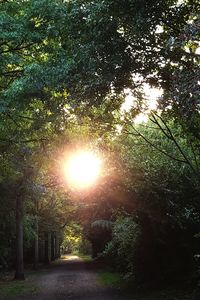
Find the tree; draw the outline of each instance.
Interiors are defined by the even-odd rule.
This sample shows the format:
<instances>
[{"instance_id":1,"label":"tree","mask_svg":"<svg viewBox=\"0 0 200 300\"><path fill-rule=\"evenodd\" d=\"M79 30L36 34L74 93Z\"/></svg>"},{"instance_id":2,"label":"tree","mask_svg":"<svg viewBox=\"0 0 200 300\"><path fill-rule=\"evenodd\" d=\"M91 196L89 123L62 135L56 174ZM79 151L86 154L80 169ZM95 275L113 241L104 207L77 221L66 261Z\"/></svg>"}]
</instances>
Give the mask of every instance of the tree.
<instances>
[{"instance_id":1,"label":"tree","mask_svg":"<svg viewBox=\"0 0 200 300\"><path fill-rule=\"evenodd\" d=\"M67 207L62 215L65 193L61 195L54 189L61 183L51 164L46 161L53 155L57 146L66 146L72 136L74 145L78 139L89 142L92 138L102 149L121 154L120 160L116 159L115 175L123 173L120 163L127 169L124 175L127 180L115 177L106 185L102 185L97 198L106 200L114 198L122 189L129 200L133 198L146 199L137 210L142 215L148 216L153 229L162 218L169 224L183 224L188 213L195 222L199 205L197 200L199 195L199 105L198 101L199 85L198 81L199 65L198 43L199 37L199 0L180 1L170 0L86 1L79 0L71 1L52 0L10 1L1 1L0 24L0 115L0 161L2 168L6 165L7 170L0 178L2 184L11 181L13 186L17 186L17 192L18 250L18 266L17 277L23 278L22 254L22 204L27 202L26 197L34 201L34 194L30 187L35 181L44 188L50 185L49 193L39 197L46 210L35 208L34 213L36 217L40 216L42 221L40 225L46 228L59 228L69 212ZM144 82L163 89L163 97L159 101L159 111L151 113L151 123L147 124L146 128L133 126L133 117L143 110L145 102L143 90ZM120 109L128 87L137 100L137 105L133 106L128 119L122 118ZM115 142L122 141L122 147L114 152ZM188 205L186 200L190 189L194 191ZM171 213L173 221L164 218L165 212ZM115 206L110 205L107 218L111 218L111 211ZM165 197L169 200L160 204L160 200ZM3 192L12 197L7 188ZM163 234L157 232L158 240ZM45 227L45 218L50 221ZM66 127L72 132L66 134ZM126 134L134 138L126 139ZM136 200L133 205L140 205ZM51 207L57 208L52 212ZM40 152L44 157L39 156Z\"/></svg>"},{"instance_id":2,"label":"tree","mask_svg":"<svg viewBox=\"0 0 200 300\"><path fill-rule=\"evenodd\" d=\"M138 125L119 135L120 140L116 139L116 151L121 158L123 163L124 176L123 176L126 186L127 197L132 201L132 211L126 210L134 216L141 228L140 244L138 251L137 262L135 270L137 278L141 280L149 280L153 278L157 280L166 280L170 274L171 278L176 274L187 274L190 268L196 268L193 255L197 252L198 242L195 236L199 229L199 182L197 176L188 163L183 161L179 148L175 147L174 141L169 139L154 123L149 121L146 125L142 124ZM181 127L171 121L168 125L175 136L177 142L191 163L197 165L193 154L193 150L187 140ZM178 251L179 257L176 256Z\"/></svg>"},{"instance_id":3,"label":"tree","mask_svg":"<svg viewBox=\"0 0 200 300\"><path fill-rule=\"evenodd\" d=\"M177 0L155 1L140 1L136 0L124 1L99 1L71 1L66 4L68 13L67 17L68 43L65 42L65 46L73 56L74 64L70 64L70 84L74 87L73 91L69 88L70 93L76 97L99 100L106 95L111 93L116 94L123 92L124 88L129 88L135 91L140 85L140 81L135 78L136 75L142 75L144 81L167 88L169 85L171 76L176 69L186 64L190 64L190 60L198 59L198 55L185 51L184 45L174 46L173 41L179 38L194 12L195 16L199 6L198 1L185 1L180 5ZM79 82L78 87L74 86Z\"/></svg>"},{"instance_id":4,"label":"tree","mask_svg":"<svg viewBox=\"0 0 200 300\"><path fill-rule=\"evenodd\" d=\"M0 24L1 28L0 41L0 53L1 57L0 70L0 87L1 109L1 151L4 156L10 149L12 145L12 152L8 157L13 160L11 166L17 174L18 180L16 198L16 217L17 239L17 260L16 279L24 279L23 268L23 204L26 196L24 192L28 188L27 183L31 176L30 171L30 166L26 166L25 152L31 154L37 142L40 146L45 139L50 129L52 120L55 120L56 111L60 111L59 106L61 102L61 94L52 91L50 87L44 91L44 86L47 82L41 86L42 74L46 75L52 83L51 74L47 75L48 71L43 69L49 68L48 62L48 54L53 59L50 53L55 53L58 43L57 32L51 27L51 23L58 23L59 16L62 12L61 5L57 8L58 1L51 2L47 1L11 1L2 1L1 4ZM51 113L53 110L55 114Z\"/></svg>"}]
</instances>

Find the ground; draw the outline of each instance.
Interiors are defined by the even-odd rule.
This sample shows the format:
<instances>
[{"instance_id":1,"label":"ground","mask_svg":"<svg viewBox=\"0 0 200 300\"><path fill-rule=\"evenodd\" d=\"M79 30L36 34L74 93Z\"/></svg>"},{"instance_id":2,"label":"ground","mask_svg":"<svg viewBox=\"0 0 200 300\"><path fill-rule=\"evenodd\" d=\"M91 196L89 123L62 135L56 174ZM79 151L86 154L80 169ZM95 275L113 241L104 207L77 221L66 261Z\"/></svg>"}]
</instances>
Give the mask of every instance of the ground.
<instances>
[{"instance_id":1,"label":"ground","mask_svg":"<svg viewBox=\"0 0 200 300\"><path fill-rule=\"evenodd\" d=\"M41 270L38 272L29 274L27 277L28 284L31 283L32 289L26 291L18 296L5 296L0 299L5 300L68 300L66 299L73 300L113 300L124 299L117 288L107 287L102 286L98 279L97 264L92 262L85 262L80 258L76 256L65 256L59 261L52 264L49 268Z\"/></svg>"},{"instance_id":2,"label":"ground","mask_svg":"<svg viewBox=\"0 0 200 300\"><path fill-rule=\"evenodd\" d=\"M2 281L0 279L0 300L81 300L189 300L193 299L191 294L181 288L178 289L173 287L158 289L142 288L138 289L131 287L128 293L127 289L115 285L111 285L112 281L116 281L117 277L113 276L113 274L108 272L103 265L93 261L84 261L81 257L69 255L63 257L46 268L40 268L39 270L26 272L26 280L17 282L12 280ZM109 277L109 285L106 285L106 281Z\"/></svg>"}]
</instances>

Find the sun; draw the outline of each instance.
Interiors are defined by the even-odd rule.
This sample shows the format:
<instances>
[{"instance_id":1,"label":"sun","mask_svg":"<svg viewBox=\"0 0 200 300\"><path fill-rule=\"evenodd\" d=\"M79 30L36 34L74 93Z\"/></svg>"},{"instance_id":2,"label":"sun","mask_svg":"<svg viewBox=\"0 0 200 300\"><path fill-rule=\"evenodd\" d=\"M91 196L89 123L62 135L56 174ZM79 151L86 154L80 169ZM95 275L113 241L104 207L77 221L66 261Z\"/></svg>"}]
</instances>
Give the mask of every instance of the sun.
<instances>
[{"instance_id":1,"label":"sun","mask_svg":"<svg viewBox=\"0 0 200 300\"><path fill-rule=\"evenodd\" d=\"M96 154L91 151L77 151L77 152L71 155L67 160L65 164L64 169L65 176L69 184L74 187L82 189L87 188L93 185L97 180L100 174L101 166L102 161L101 160Z\"/></svg>"}]
</instances>

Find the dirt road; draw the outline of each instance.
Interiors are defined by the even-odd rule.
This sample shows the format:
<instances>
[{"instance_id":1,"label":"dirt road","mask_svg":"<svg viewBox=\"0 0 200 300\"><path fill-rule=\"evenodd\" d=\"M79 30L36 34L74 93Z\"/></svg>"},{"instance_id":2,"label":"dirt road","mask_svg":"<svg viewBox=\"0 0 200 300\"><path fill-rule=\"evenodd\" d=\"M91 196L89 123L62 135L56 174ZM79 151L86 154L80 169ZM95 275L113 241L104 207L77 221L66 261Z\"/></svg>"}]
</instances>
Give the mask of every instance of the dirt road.
<instances>
[{"instance_id":1,"label":"dirt road","mask_svg":"<svg viewBox=\"0 0 200 300\"><path fill-rule=\"evenodd\" d=\"M104 287L98 282L97 275L97 267L95 263L91 262L83 262L79 257L73 256L66 256L58 263L54 264L48 268L48 270L33 279L34 283L37 287L36 292L31 295L22 296L18 299L29 300L80 300L121 300L126 298L120 294L119 290L111 288Z\"/></svg>"},{"instance_id":2,"label":"dirt road","mask_svg":"<svg viewBox=\"0 0 200 300\"><path fill-rule=\"evenodd\" d=\"M185 290L181 287L176 288L172 287L153 289L147 287L137 290L134 286L134 293L131 287L129 291L125 287L124 291L114 288L105 287L100 284L98 278L99 266L96 262L83 262L79 257L73 256L67 256L53 263L46 269L40 269L35 272L32 271L26 272L26 281L18 282L21 285L17 285L17 282L9 280L9 282L0 282L0 300L153 300L157 299L168 300L189 300L193 299L192 295L192 291ZM6 288L7 293L2 296L2 287Z\"/></svg>"}]
</instances>

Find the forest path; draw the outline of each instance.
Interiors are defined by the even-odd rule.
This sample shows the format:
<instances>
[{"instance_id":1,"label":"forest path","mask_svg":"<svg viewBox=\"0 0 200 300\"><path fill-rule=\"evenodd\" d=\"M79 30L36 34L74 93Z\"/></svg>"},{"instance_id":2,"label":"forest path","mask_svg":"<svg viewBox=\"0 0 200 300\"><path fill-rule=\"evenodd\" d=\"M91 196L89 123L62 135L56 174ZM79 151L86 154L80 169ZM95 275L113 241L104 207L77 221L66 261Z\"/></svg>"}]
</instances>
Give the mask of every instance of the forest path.
<instances>
[{"instance_id":1,"label":"forest path","mask_svg":"<svg viewBox=\"0 0 200 300\"><path fill-rule=\"evenodd\" d=\"M19 297L20 300L66 300L111 300L119 300L126 299L125 295L120 295L120 291L116 289L104 287L98 282L97 274L98 272L98 265L94 262L85 262L76 256L65 256L60 260L52 264L42 275L42 273L37 276L34 276L33 281L37 288L35 293ZM15 300L18 300L16 297Z\"/></svg>"}]
</instances>

